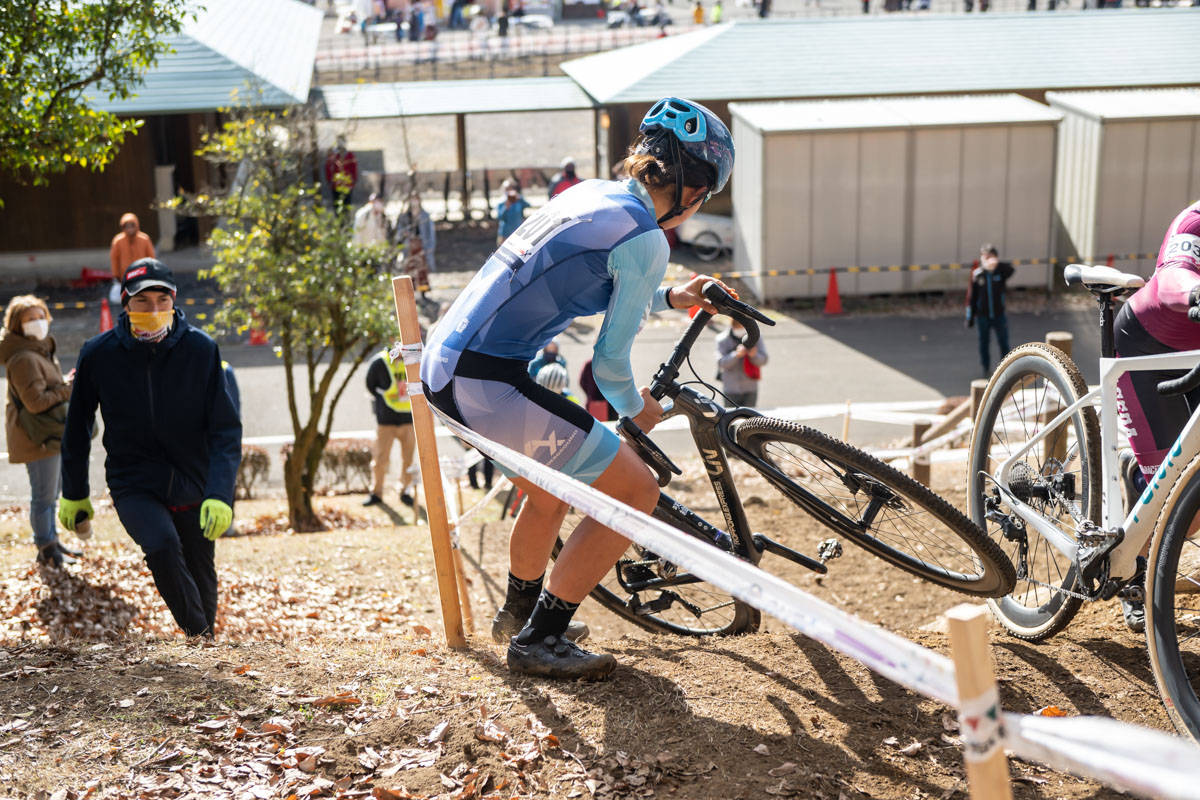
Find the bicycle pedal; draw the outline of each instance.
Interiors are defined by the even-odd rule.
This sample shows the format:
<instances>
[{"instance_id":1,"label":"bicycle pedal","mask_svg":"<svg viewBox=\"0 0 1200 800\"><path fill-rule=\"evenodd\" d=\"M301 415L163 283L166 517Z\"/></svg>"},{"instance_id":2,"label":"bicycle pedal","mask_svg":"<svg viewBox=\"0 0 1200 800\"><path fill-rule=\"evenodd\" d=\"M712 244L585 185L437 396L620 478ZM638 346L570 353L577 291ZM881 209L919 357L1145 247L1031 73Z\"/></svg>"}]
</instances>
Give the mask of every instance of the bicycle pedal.
<instances>
[{"instance_id":1,"label":"bicycle pedal","mask_svg":"<svg viewBox=\"0 0 1200 800\"><path fill-rule=\"evenodd\" d=\"M631 598L630 607L636 616L646 616L667 610L679 599L677 595L671 592L662 592L659 596L645 603L640 602L636 594Z\"/></svg>"},{"instance_id":2,"label":"bicycle pedal","mask_svg":"<svg viewBox=\"0 0 1200 800\"><path fill-rule=\"evenodd\" d=\"M830 560L842 557L844 550L839 540L835 538L829 538L821 542L817 549L818 558L823 564Z\"/></svg>"},{"instance_id":3,"label":"bicycle pedal","mask_svg":"<svg viewBox=\"0 0 1200 800\"><path fill-rule=\"evenodd\" d=\"M1117 592L1117 596L1122 599L1137 602L1145 602L1146 596L1144 586L1137 584L1131 584L1122 588Z\"/></svg>"}]
</instances>

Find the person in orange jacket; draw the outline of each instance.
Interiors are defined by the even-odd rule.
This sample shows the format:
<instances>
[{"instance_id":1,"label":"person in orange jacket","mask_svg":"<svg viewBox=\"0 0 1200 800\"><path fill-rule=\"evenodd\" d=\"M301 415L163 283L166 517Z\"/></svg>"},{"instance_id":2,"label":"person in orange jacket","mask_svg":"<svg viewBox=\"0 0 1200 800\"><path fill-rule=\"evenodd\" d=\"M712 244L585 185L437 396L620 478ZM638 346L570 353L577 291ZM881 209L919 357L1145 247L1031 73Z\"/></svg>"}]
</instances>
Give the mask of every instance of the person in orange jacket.
<instances>
[{"instance_id":1,"label":"person in orange jacket","mask_svg":"<svg viewBox=\"0 0 1200 800\"><path fill-rule=\"evenodd\" d=\"M114 280L118 282L122 279L128 266L141 258L152 258L156 255L154 246L147 234L141 232L138 217L129 211L120 218L121 231L112 239L110 253L111 268Z\"/></svg>"}]
</instances>

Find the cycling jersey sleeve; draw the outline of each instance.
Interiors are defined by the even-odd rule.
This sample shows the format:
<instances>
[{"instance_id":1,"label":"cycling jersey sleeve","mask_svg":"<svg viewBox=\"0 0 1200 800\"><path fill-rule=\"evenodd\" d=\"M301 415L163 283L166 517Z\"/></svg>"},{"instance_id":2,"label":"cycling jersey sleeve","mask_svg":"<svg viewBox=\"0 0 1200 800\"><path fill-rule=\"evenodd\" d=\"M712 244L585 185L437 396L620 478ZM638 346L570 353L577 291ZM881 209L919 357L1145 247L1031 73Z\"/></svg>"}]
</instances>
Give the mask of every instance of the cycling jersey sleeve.
<instances>
[{"instance_id":1,"label":"cycling jersey sleeve","mask_svg":"<svg viewBox=\"0 0 1200 800\"><path fill-rule=\"evenodd\" d=\"M593 375L600 390L621 416L635 417L644 406L633 378L630 356L633 341L647 312L665 306L665 294L656 291L664 278L668 261L668 249L665 237L660 230L652 230L630 239L612 250L608 262L608 269L614 280L614 288L600 333L594 349Z\"/></svg>"},{"instance_id":2,"label":"cycling jersey sleeve","mask_svg":"<svg viewBox=\"0 0 1200 800\"><path fill-rule=\"evenodd\" d=\"M1158 301L1172 311L1186 311L1189 306L1189 293L1200 281L1200 219L1190 220L1168 237L1156 277Z\"/></svg>"}]
</instances>

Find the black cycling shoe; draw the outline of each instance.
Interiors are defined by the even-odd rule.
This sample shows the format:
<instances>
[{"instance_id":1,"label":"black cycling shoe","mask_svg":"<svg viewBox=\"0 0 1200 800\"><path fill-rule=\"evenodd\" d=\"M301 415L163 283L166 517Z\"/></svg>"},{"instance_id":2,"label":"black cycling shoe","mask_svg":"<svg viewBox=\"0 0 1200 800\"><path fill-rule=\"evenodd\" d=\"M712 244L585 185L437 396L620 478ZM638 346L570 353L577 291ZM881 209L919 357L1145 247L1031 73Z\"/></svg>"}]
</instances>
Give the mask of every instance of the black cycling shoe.
<instances>
[{"instance_id":1,"label":"black cycling shoe","mask_svg":"<svg viewBox=\"0 0 1200 800\"><path fill-rule=\"evenodd\" d=\"M520 618L507 608L502 607L497 611L492 624L492 639L499 644L507 644L525 625L528 615ZM564 635L568 639L575 642L584 640L589 636L590 631L586 623L572 619Z\"/></svg>"},{"instance_id":2,"label":"black cycling shoe","mask_svg":"<svg viewBox=\"0 0 1200 800\"><path fill-rule=\"evenodd\" d=\"M408 507L414 507L414 498L406 492L405 493L401 493L400 498L402 504Z\"/></svg>"},{"instance_id":3,"label":"black cycling shoe","mask_svg":"<svg viewBox=\"0 0 1200 800\"><path fill-rule=\"evenodd\" d=\"M372 493L363 501L362 506L367 507L383 503L381 497L373 493Z\"/></svg>"},{"instance_id":4,"label":"black cycling shoe","mask_svg":"<svg viewBox=\"0 0 1200 800\"><path fill-rule=\"evenodd\" d=\"M599 680L608 676L618 666L615 657L608 653L598 654L587 651L565 637L550 635L526 645L519 643L515 637L511 640L507 653L507 664L510 671L521 674L571 680Z\"/></svg>"},{"instance_id":5,"label":"black cycling shoe","mask_svg":"<svg viewBox=\"0 0 1200 800\"><path fill-rule=\"evenodd\" d=\"M64 556L59 550L56 542L45 545L38 546L37 563L55 567L62 567L65 560ZM74 559L70 559L70 563L74 563Z\"/></svg>"},{"instance_id":6,"label":"black cycling shoe","mask_svg":"<svg viewBox=\"0 0 1200 800\"><path fill-rule=\"evenodd\" d=\"M1126 624L1132 632L1143 633L1145 629L1145 610L1144 605L1145 589L1145 572L1147 563L1145 557L1138 556L1136 561L1138 571L1127 587L1121 590L1119 597L1121 603L1123 616Z\"/></svg>"}]
</instances>

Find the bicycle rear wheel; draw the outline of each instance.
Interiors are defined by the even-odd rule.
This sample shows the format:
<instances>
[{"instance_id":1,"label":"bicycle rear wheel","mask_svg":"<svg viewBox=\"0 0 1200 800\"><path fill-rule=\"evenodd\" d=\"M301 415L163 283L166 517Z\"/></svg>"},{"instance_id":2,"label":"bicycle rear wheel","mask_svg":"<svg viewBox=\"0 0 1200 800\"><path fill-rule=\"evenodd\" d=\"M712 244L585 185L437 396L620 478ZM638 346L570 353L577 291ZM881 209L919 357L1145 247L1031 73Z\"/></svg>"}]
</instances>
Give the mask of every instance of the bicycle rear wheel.
<instances>
[{"instance_id":1,"label":"bicycle rear wheel","mask_svg":"<svg viewBox=\"0 0 1200 800\"><path fill-rule=\"evenodd\" d=\"M788 497L838 533L882 559L930 582L975 596L996 597L1010 591L1016 578L1014 568L997 544L989 539L983 530L927 487L858 449L807 427L767 417L751 417L737 425L736 438L740 445L784 474L780 476L762 468L758 470ZM815 497L820 506L813 508L800 489Z\"/></svg>"},{"instance_id":2,"label":"bicycle rear wheel","mask_svg":"<svg viewBox=\"0 0 1200 800\"><path fill-rule=\"evenodd\" d=\"M627 588L639 581L665 577L678 579L675 566L632 541L630 546L589 596L611 611L641 627L654 632L696 636L750 633L758 630L762 618L758 609L743 603L717 587L703 582L671 583L660 588L632 592ZM566 537L585 516L571 508L553 548L553 556L556 560ZM688 534L707 541L704 535L671 518L657 506L652 516Z\"/></svg>"},{"instance_id":3,"label":"bicycle rear wheel","mask_svg":"<svg viewBox=\"0 0 1200 800\"><path fill-rule=\"evenodd\" d=\"M1196 517L1200 510L1200 472L1192 465L1182 474L1192 476L1173 488L1161 514L1150 549L1146 582L1146 635L1152 670L1168 716L1181 734L1200 742L1200 596L1200 543L1196 539Z\"/></svg>"},{"instance_id":4,"label":"bicycle rear wheel","mask_svg":"<svg viewBox=\"0 0 1200 800\"><path fill-rule=\"evenodd\" d=\"M1005 538L998 523L986 519L987 502L997 503L998 490L987 477L1044 428L1059 413L1087 392L1087 386L1075 364L1058 349L1037 342L1016 347L999 365L983 396L971 441L968 459L968 507L971 518L1001 545L1012 562L1019 566L1019 543ZM1079 409L1013 466L1006 489L1068 533L1075 530L1077 517L1098 521L1101 501L1098 424L1094 408L1087 406ZM1013 636L1039 642L1061 631L1077 613L1081 600L1053 589L1077 590L1077 571L1071 560L1052 546L1031 526L1025 526L1026 567L1011 595L988 602L994 614Z\"/></svg>"}]
</instances>

